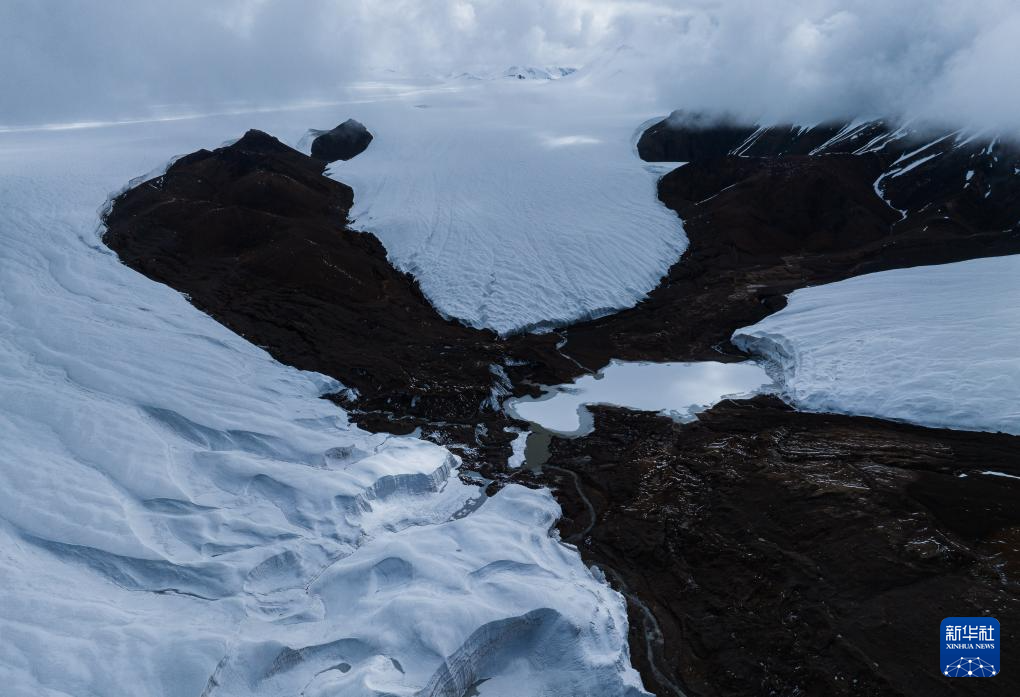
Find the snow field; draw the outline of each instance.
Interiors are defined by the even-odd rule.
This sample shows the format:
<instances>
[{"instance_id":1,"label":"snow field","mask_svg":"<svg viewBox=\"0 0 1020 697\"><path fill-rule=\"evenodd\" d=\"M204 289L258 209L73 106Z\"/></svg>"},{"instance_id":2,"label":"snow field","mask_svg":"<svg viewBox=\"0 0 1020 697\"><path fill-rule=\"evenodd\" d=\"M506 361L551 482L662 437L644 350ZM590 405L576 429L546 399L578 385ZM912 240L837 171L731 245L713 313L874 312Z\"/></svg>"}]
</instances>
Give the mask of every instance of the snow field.
<instances>
[{"instance_id":1,"label":"snow field","mask_svg":"<svg viewBox=\"0 0 1020 697\"><path fill-rule=\"evenodd\" d=\"M788 397L799 409L880 417L935 427L1020 433L1020 256L1006 256L869 274L836 283L798 290L790 295L788 307L752 326L738 330L732 337L737 346L771 360Z\"/></svg>"}]
</instances>

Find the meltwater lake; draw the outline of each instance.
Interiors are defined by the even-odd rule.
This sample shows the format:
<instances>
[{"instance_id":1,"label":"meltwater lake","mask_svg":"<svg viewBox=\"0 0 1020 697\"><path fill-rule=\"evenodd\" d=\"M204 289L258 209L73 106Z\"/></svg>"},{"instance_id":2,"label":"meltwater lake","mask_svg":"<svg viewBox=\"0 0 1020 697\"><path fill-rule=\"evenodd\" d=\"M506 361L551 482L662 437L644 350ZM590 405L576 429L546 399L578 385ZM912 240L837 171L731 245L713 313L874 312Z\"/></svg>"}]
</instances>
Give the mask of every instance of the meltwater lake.
<instances>
[{"instance_id":1,"label":"meltwater lake","mask_svg":"<svg viewBox=\"0 0 1020 697\"><path fill-rule=\"evenodd\" d=\"M716 362L662 363L613 361L597 374L583 376L572 383L545 388L544 394L537 398L524 397L508 401L504 407L510 415L537 425L554 434L576 436L592 432L592 416L587 407L591 405L611 405L638 410L659 412L680 420L690 420L699 412L727 397L748 396L770 386L773 381L761 366L753 362L725 363Z\"/></svg>"}]
</instances>

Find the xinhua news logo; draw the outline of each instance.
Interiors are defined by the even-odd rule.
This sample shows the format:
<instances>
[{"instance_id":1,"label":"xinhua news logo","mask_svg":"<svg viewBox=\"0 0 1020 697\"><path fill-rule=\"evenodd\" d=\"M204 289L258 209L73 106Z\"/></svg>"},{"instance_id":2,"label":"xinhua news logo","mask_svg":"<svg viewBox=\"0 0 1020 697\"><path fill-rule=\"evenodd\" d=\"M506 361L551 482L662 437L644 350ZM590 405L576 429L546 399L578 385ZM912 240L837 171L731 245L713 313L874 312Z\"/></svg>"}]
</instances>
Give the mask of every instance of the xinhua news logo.
<instances>
[{"instance_id":1,"label":"xinhua news logo","mask_svg":"<svg viewBox=\"0 0 1020 697\"><path fill-rule=\"evenodd\" d=\"M1000 626L996 619L988 617L948 617L941 622L941 633L940 670L945 677L993 677L1000 672Z\"/></svg>"}]
</instances>

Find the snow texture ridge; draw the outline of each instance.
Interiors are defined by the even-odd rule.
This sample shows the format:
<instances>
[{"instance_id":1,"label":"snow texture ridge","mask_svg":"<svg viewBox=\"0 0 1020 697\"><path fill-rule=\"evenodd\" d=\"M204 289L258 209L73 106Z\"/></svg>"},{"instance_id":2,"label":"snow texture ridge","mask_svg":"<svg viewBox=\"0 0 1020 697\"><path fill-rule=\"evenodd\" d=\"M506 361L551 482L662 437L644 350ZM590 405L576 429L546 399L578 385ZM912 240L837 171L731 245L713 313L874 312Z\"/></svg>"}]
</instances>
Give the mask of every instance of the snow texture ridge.
<instances>
[{"instance_id":1,"label":"snow texture ridge","mask_svg":"<svg viewBox=\"0 0 1020 697\"><path fill-rule=\"evenodd\" d=\"M310 124L335 121L336 108L81 129L0 134L0 439L0 679L9 697L67 696L450 695L485 678L531 695L645 695L628 659L625 602L549 532L560 512L550 493L511 485L492 498L457 478L457 460L445 449L414 439L369 434L349 425L345 413L318 395L342 387L325 376L290 369L196 310L181 295L130 270L99 242L97 206L132 177L153 170L170 155L217 144L257 126L294 142Z\"/></svg>"},{"instance_id":2,"label":"snow texture ridge","mask_svg":"<svg viewBox=\"0 0 1020 697\"><path fill-rule=\"evenodd\" d=\"M788 397L799 409L880 417L935 427L1020 433L1020 283L1020 255L874 273L827 285L798 290L791 294L787 308L733 334L733 341L738 347L771 360Z\"/></svg>"}]
</instances>

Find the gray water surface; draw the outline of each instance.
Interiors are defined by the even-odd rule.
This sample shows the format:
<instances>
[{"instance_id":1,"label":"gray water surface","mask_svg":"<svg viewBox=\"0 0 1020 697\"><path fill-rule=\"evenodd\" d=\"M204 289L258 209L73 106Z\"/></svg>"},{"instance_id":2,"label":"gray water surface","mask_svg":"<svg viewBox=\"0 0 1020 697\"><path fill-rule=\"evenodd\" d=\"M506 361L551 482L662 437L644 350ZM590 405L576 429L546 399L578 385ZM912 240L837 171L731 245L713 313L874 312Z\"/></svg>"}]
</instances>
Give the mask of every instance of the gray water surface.
<instances>
[{"instance_id":1,"label":"gray water surface","mask_svg":"<svg viewBox=\"0 0 1020 697\"><path fill-rule=\"evenodd\" d=\"M754 362L726 363L712 362L668 363L624 362L615 360L596 374L583 376L572 383L545 388L542 396L537 398L527 397L509 400L504 407L511 416L531 422L556 435L579 436L592 432L592 417L587 406L601 404L662 413L682 421L692 420L696 413L710 407L725 397L752 395L771 385L772 381L763 368ZM529 436L527 448L533 447Z\"/></svg>"}]
</instances>

